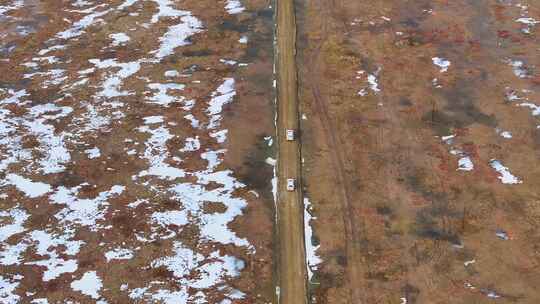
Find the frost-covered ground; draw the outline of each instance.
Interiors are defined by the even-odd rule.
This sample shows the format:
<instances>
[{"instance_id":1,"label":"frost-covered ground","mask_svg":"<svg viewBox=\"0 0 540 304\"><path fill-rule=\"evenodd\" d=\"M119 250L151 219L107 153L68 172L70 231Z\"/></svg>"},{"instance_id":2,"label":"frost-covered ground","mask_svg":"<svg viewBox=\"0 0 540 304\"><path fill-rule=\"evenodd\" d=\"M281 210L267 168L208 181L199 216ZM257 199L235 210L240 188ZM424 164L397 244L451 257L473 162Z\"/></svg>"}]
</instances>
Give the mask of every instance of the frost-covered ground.
<instances>
[{"instance_id":1,"label":"frost-covered ground","mask_svg":"<svg viewBox=\"0 0 540 304\"><path fill-rule=\"evenodd\" d=\"M42 15L31 30L24 32L4 32L7 43L2 45L0 102L0 303L126 303L243 303L249 299L252 285L236 283L246 269L256 270L250 261L260 257L257 246L233 230L230 226L243 215L253 197L251 186L239 180L235 171L223 163L228 154L229 130L224 124L224 111L238 100L238 71L248 65L239 63L250 33L225 32L214 28L226 19L232 22L246 9L240 1L189 3L169 0L76 1L60 4L10 1L0 6L0 22L3 29L28 23L35 11L49 12L49 24ZM215 56L195 55L218 42L225 45Z\"/></svg>"}]
</instances>

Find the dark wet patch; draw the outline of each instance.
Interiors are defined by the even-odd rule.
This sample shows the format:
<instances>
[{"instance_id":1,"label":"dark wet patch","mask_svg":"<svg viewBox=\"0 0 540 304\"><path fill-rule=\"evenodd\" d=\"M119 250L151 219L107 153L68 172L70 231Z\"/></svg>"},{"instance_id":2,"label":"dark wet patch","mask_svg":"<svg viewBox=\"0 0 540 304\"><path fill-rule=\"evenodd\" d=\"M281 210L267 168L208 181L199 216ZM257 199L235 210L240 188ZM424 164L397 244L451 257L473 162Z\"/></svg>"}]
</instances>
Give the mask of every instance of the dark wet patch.
<instances>
[{"instance_id":1,"label":"dark wet patch","mask_svg":"<svg viewBox=\"0 0 540 304\"><path fill-rule=\"evenodd\" d=\"M410 28L416 28L420 27L422 22L430 15L425 13L432 8L432 2L425 0L418 0L420 1L406 2L402 3L394 14L400 16L399 23L404 26Z\"/></svg>"},{"instance_id":2,"label":"dark wet patch","mask_svg":"<svg viewBox=\"0 0 540 304\"><path fill-rule=\"evenodd\" d=\"M188 51L190 50L184 51L183 50L182 55L186 57L203 57L212 55L213 53L212 51L208 49L203 49L205 50L196 50Z\"/></svg>"},{"instance_id":3,"label":"dark wet patch","mask_svg":"<svg viewBox=\"0 0 540 304\"><path fill-rule=\"evenodd\" d=\"M271 189L271 181L273 174L273 167L265 162L267 158L272 156L272 147L269 147L263 136L258 136L257 141L254 147L247 155L243 163L243 168L237 169L239 180L250 188L255 190L265 198L270 199L272 194Z\"/></svg>"},{"instance_id":4,"label":"dark wet patch","mask_svg":"<svg viewBox=\"0 0 540 304\"><path fill-rule=\"evenodd\" d=\"M456 220L461 220L463 217L462 212L456 211L449 207L447 203L443 202L438 202L419 211L416 215L414 227L412 232L420 237L433 240L446 241L459 246L461 243L459 235L455 228L455 224Z\"/></svg>"},{"instance_id":5,"label":"dark wet patch","mask_svg":"<svg viewBox=\"0 0 540 304\"><path fill-rule=\"evenodd\" d=\"M271 8L264 8L266 9L262 9L256 12L257 16L265 18L273 19L274 13L273 9Z\"/></svg>"},{"instance_id":6,"label":"dark wet patch","mask_svg":"<svg viewBox=\"0 0 540 304\"><path fill-rule=\"evenodd\" d=\"M398 178L398 181L404 183L408 190L419 194L425 199L430 202L437 201L447 201L447 194L443 192L436 191L432 186L427 184L427 180L430 178L427 173L425 169L412 167L410 167L405 169L405 176L402 178Z\"/></svg>"},{"instance_id":7,"label":"dark wet patch","mask_svg":"<svg viewBox=\"0 0 540 304\"><path fill-rule=\"evenodd\" d=\"M86 179L81 176L77 174L72 170L67 170L63 172L58 174L56 179L55 180L52 184L52 186L57 187L62 186L70 188L73 187L80 185L86 181Z\"/></svg>"},{"instance_id":8,"label":"dark wet patch","mask_svg":"<svg viewBox=\"0 0 540 304\"><path fill-rule=\"evenodd\" d=\"M242 33L248 32L249 28L246 24L239 24L238 22L230 20L226 20L224 21L217 27L221 30L226 30L233 31L237 32Z\"/></svg>"},{"instance_id":9,"label":"dark wet patch","mask_svg":"<svg viewBox=\"0 0 540 304\"><path fill-rule=\"evenodd\" d=\"M393 213L391 207L387 206L377 206L376 209L377 213L381 215L385 215L388 216L392 214Z\"/></svg>"},{"instance_id":10,"label":"dark wet patch","mask_svg":"<svg viewBox=\"0 0 540 304\"><path fill-rule=\"evenodd\" d=\"M413 103L409 98L403 97L401 99L400 97L399 104L402 106L412 106L413 104Z\"/></svg>"},{"instance_id":11,"label":"dark wet patch","mask_svg":"<svg viewBox=\"0 0 540 304\"><path fill-rule=\"evenodd\" d=\"M476 82L472 82L461 79L456 84L451 87L442 89L442 96L445 102L444 106L439 110L434 103L434 109L428 112L424 115L423 120L429 123L437 135L442 136L450 134L450 129L464 128L476 123L488 126L493 128L497 126L497 119L492 115L488 115L482 112L475 104L476 97L474 93L475 86L481 85Z\"/></svg>"}]
</instances>

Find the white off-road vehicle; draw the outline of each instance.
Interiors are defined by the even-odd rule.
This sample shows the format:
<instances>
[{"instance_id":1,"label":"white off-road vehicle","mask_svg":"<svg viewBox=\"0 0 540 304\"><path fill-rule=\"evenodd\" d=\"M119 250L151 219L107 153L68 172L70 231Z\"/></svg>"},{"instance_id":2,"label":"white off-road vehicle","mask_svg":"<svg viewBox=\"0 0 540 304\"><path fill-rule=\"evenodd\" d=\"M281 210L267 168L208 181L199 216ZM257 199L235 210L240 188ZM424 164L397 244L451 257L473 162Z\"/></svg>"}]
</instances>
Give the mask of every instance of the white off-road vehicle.
<instances>
[{"instance_id":1,"label":"white off-road vehicle","mask_svg":"<svg viewBox=\"0 0 540 304\"><path fill-rule=\"evenodd\" d=\"M288 180L287 178L287 183L286 187L287 191L295 191L296 187L296 183L295 179L289 178Z\"/></svg>"},{"instance_id":2,"label":"white off-road vehicle","mask_svg":"<svg viewBox=\"0 0 540 304\"><path fill-rule=\"evenodd\" d=\"M292 129L287 129L286 132L286 140L289 141L294 141L295 139L295 131Z\"/></svg>"}]
</instances>

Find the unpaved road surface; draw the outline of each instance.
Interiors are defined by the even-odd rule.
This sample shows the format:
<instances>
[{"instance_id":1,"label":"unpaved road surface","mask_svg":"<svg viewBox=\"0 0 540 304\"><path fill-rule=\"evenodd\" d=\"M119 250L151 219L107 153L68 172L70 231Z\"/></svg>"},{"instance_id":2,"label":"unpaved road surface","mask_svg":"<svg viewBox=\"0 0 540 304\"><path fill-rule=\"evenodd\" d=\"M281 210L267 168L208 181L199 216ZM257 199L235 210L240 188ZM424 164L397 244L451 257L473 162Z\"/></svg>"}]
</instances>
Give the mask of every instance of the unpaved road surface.
<instances>
[{"instance_id":1,"label":"unpaved road surface","mask_svg":"<svg viewBox=\"0 0 540 304\"><path fill-rule=\"evenodd\" d=\"M297 72L295 63L296 31L294 2L290 0L277 0L277 66L278 112L277 130L278 138L278 176L279 180L278 197L279 263L278 270L280 294L280 303L287 304L299 304L306 303L306 279L303 220L303 201L301 183L301 164L299 139L291 142L285 140L285 133L287 129L298 130ZM286 191L286 181L289 177L296 179L296 191Z\"/></svg>"}]
</instances>

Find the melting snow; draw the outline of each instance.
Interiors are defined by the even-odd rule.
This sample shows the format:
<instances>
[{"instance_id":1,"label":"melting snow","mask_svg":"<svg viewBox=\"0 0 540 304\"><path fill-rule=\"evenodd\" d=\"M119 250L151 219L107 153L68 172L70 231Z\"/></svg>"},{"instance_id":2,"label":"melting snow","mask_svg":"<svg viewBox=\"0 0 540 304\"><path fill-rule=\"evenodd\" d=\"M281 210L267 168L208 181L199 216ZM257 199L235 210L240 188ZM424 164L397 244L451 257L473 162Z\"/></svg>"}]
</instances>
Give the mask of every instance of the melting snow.
<instances>
[{"instance_id":1,"label":"melting snow","mask_svg":"<svg viewBox=\"0 0 540 304\"><path fill-rule=\"evenodd\" d=\"M87 153L88 158L91 159L97 158L101 156L99 148L95 147L94 148L85 150L85 153Z\"/></svg>"},{"instance_id":2,"label":"melting snow","mask_svg":"<svg viewBox=\"0 0 540 304\"><path fill-rule=\"evenodd\" d=\"M175 10L170 7L171 1L163 0L158 0L160 12L152 17L152 22L157 22L157 19L162 16L179 17L180 23L169 27L166 33L159 39L160 43L160 47L156 50L152 52L158 60L167 56L172 55L177 47L184 46L191 43L187 40L193 35L202 31L202 24L200 20L192 16L190 12L186 11Z\"/></svg>"},{"instance_id":3,"label":"melting snow","mask_svg":"<svg viewBox=\"0 0 540 304\"><path fill-rule=\"evenodd\" d=\"M166 71L164 74L165 77L179 77L180 75L180 73L178 71L174 70L168 70L170 71Z\"/></svg>"},{"instance_id":4,"label":"melting snow","mask_svg":"<svg viewBox=\"0 0 540 304\"><path fill-rule=\"evenodd\" d=\"M11 219L6 222L5 219L0 226L0 242L3 242L13 235L23 232L25 230L23 226L24 222L29 218L29 214L23 210L18 208L13 208L8 211L0 211L0 219L7 217Z\"/></svg>"},{"instance_id":5,"label":"melting snow","mask_svg":"<svg viewBox=\"0 0 540 304\"><path fill-rule=\"evenodd\" d=\"M116 68L120 68L119 71L106 78L103 84L103 90L96 95L100 97L110 98L122 96L126 96L130 94L128 91L120 91L123 80L133 75L139 71L141 62L137 61L124 63L119 63L114 59L100 60L102 59L90 59L89 62L93 64L100 69Z\"/></svg>"},{"instance_id":6,"label":"melting snow","mask_svg":"<svg viewBox=\"0 0 540 304\"><path fill-rule=\"evenodd\" d=\"M147 86L151 89L158 91L154 95L148 98L149 103L160 105L168 107L172 103L184 101L184 97L178 97L167 94L171 90L182 90L186 87L182 84L168 84L152 83Z\"/></svg>"},{"instance_id":7,"label":"melting snow","mask_svg":"<svg viewBox=\"0 0 540 304\"><path fill-rule=\"evenodd\" d=\"M51 191L51 186L47 184L39 182L35 182L29 179L20 176L15 174L8 174L3 184L15 186L18 190L22 192L27 196L31 198L35 198L43 195Z\"/></svg>"},{"instance_id":8,"label":"melting snow","mask_svg":"<svg viewBox=\"0 0 540 304\"><path fill-rule=\"evenodd\" d=\"M229 14L237 14L243 12L245 9L239 0L227 0L227 2L225 8Z\"/></svg>"},{"instance_id":9,"label":"melting snow","mask_svg":"<svg viewBox=\"0 0 540 304\"><path fill-rule=\"evenodd\" d=\"M311 221L317 219L311 215L312 209L311 203L307 197L304 198L304 234L306 253L306 258L308 277L310 281L313 276L313 271L317 270L318 266L322 261L320 257L318 256L317 251L321 245L313 245L313 230L311 226Z\"/></svg>"},{"instance_id":10,"label":"melting snow","mask_svg":"<svg viewBox=\"0 0 540 304\"><path fill-rule=\"evenodd\" d=\"M458 161L458 169L456 170L468 171L472 171L474 168L471 158L466 156L461 158Z\"/></svg>"},{"instance_id":11,"label":"melting snow","mask_svg":"<svg viewBox=\"0 0 540 304\"><path fill-rule=\"evenodd\" d=\"M511 132L507 131L503 131L499 129L497 129L495 130L497 134L504 138L509 139L513 137Z\"/></svg>"},{"instance_id":12,"label":"melting snow","mask_svg":"<svg viewBox=\"0 0 540 304\"><path fill-rule=\"evenodd\" d=\"M313 278L313 271L317 270L318 266L322 262L321 258L317 255L317 251L321 245L313 245L313 229L311 226L311 221L318 219L312 215L313 209L312 211L311 203L307 197L304 197L304 238L306 249L306 263L309 281Z\"/></svg>"},{"instance_id":13,"label":"melting snow","mask_svg":"<svg viewBox=\"0 0 540 304\"><path fill-rule=\"evenodd\" d=\"M96 271L88 271L78 280L73 281L71 284L71 288L76 291L80 291L83 294L89 296L94 299L99 299L100 297L99 292L103 286L102 281L97 275Z\"/></svg>"},{"instance_id":14,"label":"melting snow","mask_svg":"<svg viewBox=\"0 0 540 304\"><path fill-rule=\"evenodd\" d=\"M112 10L108 9L103 11L93 13L85 16L81 19L73 24L71 28L57 34L56 37L62 39L70 39L79 36L84 33L85 29L95 23L96 19L110 12ZM99 6L94 7L88 11L92 11Z\"/></svg>"},{"instance_id":15,"label":"melting snow","mask_svg":"<svg viewBox=\"0 0 540 304\"><path fill-rule=\"evenodd\" d=\"M93 232L102 226L96 224L98 220L103 220L106 212L106 207L109 205L107 201L109 198L120 195L125 190L124 186L115 185L117 186L112 186L110 191L104 191L98 194L97 198L91 199L87 198L81 199L77 197L80 187L68 188L61 186L50 196L52 203L66 205L63 209L58 212L55 216L61 223L70 224L75 224L89 227Z\"/></svg>"},{"instance_id":16,"label":"melting snow","mask_svg":"<svg viewBox=\"0 0 540 304\"><path fill-rule=\"evenodd\" d=\"M246 36L241 36L238 41L239 43L243 44L247 44L248 42L248 37Z\"/></svg>"},{"instance_id":17,"label":"melting snow","mask_svg":"<svg viewBox=\"0 0 540 304\"><path fill-rule=\"evenodd\" d=\"M532 30L533 29L535 25L540 23L540 21L533 19L535 18L527 17L522 17L515 20L515 21L524 25L523 29L522 27L522 32L526 34L531 34Z\"/></svg>"},{"instance_id":18,"label":"melting snow","mask_svg":"<svg viewBox=\"0 0 540 304\"><path fill-rule=\"evenodd\" d=\"M211 119L208 125L208 129L214 129L218 127L220 123L221 119L221 113L225 105L231 102L236 94L235 87L235 80L232 78L225 78L223 83L218 87L216 91L212 93L212 99L210 100L207 112Z\"/></svg>"},{"instance_id":19,"label":"melting snow","mask_svg":"<svg viewBox=\"0 0 540 304\"><path fill-rule=\"evenodd\" d=\"M451 62L443 58L437 57L433 57L432 60L434 65L438 66L440 68L440 72L442 73L447 72L451 64Z\"/></svg>"},{"instance_id":20,"label":"melting snow","mask_svg":"<svg viewBox=\"0 0 540 304\"><path fill-rule=\"evenodd\" d=\"M125 44L129 41L130 41L130 37L124 33L113 33L115 34L110 34L109 37L113 40L112 42L112 46L119 46Z\"/></svg>"},{"instance_id":21,"label":"melting snow","mask_svg":"<svg viewBox=\"0 0 540 304\"><path fill-rule=\"evenodd\" d=\"M162 126L155 129L151 129L147 126L138 127L139 132L146 132L152 134L145 144L147 148L144 153L144 157L151 163L149 168L140 172L138 177L151 176L156 176L165 179L173 180L185 176L184 170L172 166L164 162L169 156L166 146L167 141L173 138L168 129Z\"/></svg>"},{"instance_id":22,"label":"melting snow","mask_svg":"<svg viewBox=\"0 0 540 304\"><path fill-rule=\"evenodd\" d=\"M516 76L520 78L528 78L529 76L529 72L523 61L517 60L508 60L508 64L513 68L513 71Z\"/></svg>"},{"instance_id":23,"label":"melting snow","mask_svg":"<svg viewBox=\"0 0 540 304\"><path fill-rule=\"evenodd\" d=\"M21 280L23 276L17 275L12 279L7 278L0 274L0 301L4 304L16 304L20 303L20 296L14 294L14 292L20 283L20 278Z\"/></svg>"},{"instance_id":24,"label":"melting snow","mask_svg":"<svg viewBox=\"0 0 540 304\"><path fill-rule=\"evenodd\" d=\"M493 159L490 162L491 167L496 170L499 174L498 178L500 179L503 184L521 184L522 182L520 179L513 175L511 173L508 168L502 165L500 161Z\"/></svg>"},{"instance_id":25,"label":"melting snow","mask_svg":"<svg viewBox=\"0 0 540 304\"><path fill-rule=\"evenodd\" d=\"M129 249L122 248L119 248L112 250L105 253L105 256L107 260L108 263L112 260L119 260L132 259L134 256L133 251Z\"/></svg>"}]
</instances>

